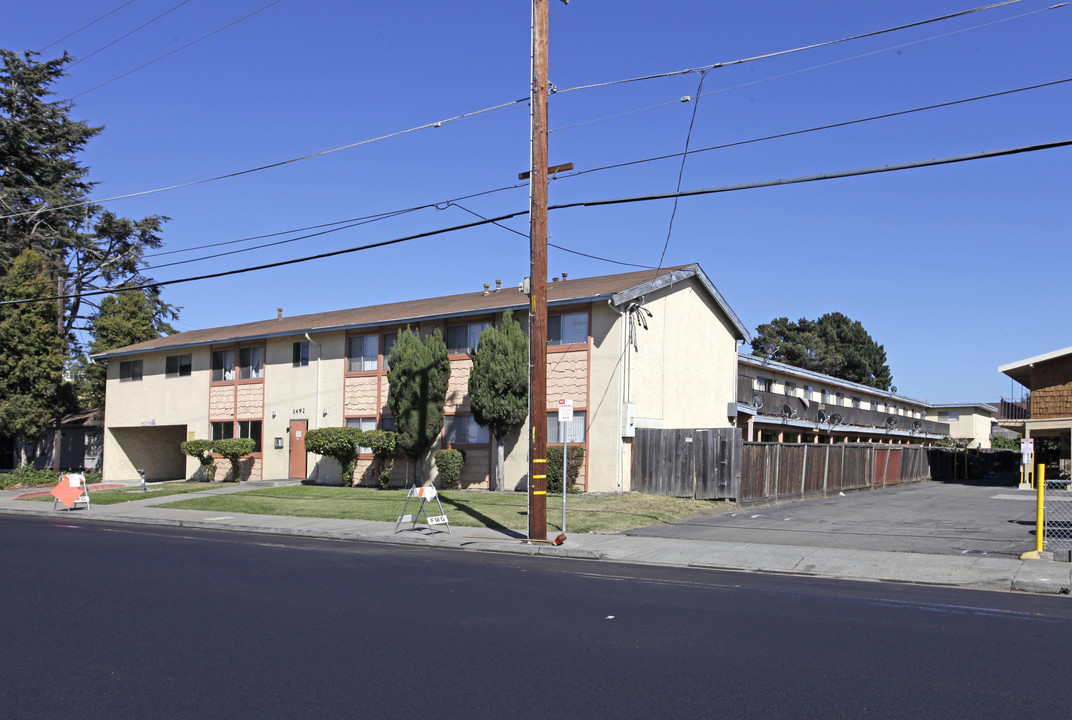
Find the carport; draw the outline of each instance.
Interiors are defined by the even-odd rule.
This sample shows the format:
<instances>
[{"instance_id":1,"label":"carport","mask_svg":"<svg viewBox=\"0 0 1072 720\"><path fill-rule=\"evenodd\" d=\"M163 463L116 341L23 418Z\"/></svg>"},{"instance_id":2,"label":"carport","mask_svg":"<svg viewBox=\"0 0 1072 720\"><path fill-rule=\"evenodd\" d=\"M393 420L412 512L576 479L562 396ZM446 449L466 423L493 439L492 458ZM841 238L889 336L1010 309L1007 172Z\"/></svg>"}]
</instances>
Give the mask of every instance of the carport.
<instances>
[{"instance_id":1,"label":"carport","mask_svg":"<svg viewBox=\"0 0 1072 720\"><path fill-rule=\"evenodd\" d=\"M181 453L180 446L187 438L187 425L159 426L146 426L109 428L105 439L104 462L104 479L109 482L127 482L141 480L138 470L145 470L146 481L183 480L186 475L186 457Z\"/></svg>"}]
</instances>

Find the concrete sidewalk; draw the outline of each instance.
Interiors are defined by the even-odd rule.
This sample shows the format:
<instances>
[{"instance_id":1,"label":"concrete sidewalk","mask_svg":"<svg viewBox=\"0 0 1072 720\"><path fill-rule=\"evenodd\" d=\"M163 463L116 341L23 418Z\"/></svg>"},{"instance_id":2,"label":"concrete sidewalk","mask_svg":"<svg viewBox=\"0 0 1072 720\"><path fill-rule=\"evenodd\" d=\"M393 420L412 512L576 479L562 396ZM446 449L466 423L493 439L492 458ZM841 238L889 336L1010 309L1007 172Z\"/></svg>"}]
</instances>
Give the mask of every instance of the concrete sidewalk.
<instances>
[{"instance_id":1,"label":"concrete sidewalk","mask_svg":"<svg viewBox=\"0 0 1072 720\"><path fill-rule=\"evenodd\" d=\"M688 538L635 536L618 533L569 535L565 544L529 543L517 533L478 528L458 527L433 533L424 525L411 530L406 523L397 534L393 523L280 516L233 514L156 507L180 499L173 495L70 511L54 510L52 504L14 499L27 491L0 490L0 514L72 520L179 526L254 533L447 548L478 551L754 572L764 572L830 578L924 584L968 588L1068 595L1072 586L1072 563L976 555L961 555L902 552ZM208 486L204 491L180 496L186 499L291 483L254 483Z\"/></svg>"}]
</instances>

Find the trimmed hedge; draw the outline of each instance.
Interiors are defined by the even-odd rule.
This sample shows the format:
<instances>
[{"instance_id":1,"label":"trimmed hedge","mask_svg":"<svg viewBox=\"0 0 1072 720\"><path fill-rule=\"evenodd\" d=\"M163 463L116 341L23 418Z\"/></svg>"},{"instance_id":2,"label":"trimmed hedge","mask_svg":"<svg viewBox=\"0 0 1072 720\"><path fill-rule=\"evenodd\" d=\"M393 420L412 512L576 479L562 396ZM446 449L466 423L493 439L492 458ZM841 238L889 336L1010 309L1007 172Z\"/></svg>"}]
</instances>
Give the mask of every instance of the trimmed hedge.
<instances>
[{"instance_id":1,"label":"trimmed hedge","mask_svg":"<svg viewBox=\"0 0 1072 720\"><path fill-rule=\"evenodd\" d=\"M462 451L455 449L443 449L435 452L434 459L439 475L441 489L453 489L458 487L462 467L466 456Z\"/></svg>"},{"instance_id":2,"label":"trimmed hedge","mask_svg":"<svg viewBox=\"0 0 1072 720\"><path fill-rule=\"evenodd\" d=\"M546 450L547 458L547 477L546 488L548 493L562 493L562 483L563 458L561 445L548 445ZM584 462L584 448L579 446L568 446L567 456L568 460L567 473L568 481L571 488L577 484L579 474Z\"/></svg>"}]
</instances>

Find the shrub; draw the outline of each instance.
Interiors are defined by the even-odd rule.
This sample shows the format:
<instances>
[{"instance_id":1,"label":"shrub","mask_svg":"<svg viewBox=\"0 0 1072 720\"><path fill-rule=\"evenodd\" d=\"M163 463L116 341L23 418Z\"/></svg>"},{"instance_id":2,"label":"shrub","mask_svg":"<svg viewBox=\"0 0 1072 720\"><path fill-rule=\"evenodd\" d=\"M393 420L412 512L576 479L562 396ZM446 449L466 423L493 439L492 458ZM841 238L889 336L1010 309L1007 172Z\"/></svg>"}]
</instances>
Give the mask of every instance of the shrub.
<instances>
[{"instance_id":1,"label":"shrub","mask_svg":"<svg viewBox=\"0 0 1072 720\"><path fill-rule=\"evenodd\" d=\"M397 434L391 431L383 430L364 431L364 446L371 449L375 457L375 468L378 484L381 489L390 489L390 477L393 467L397 450Z\"/></svg>"},{"instance_id":2,"label":"shrub","mask_svg":"<svg viewBox=\"0 0 1072 720\"><path fill-rule=\"evenodd\" d=\"M251 438L229 438L212 441L212 449L230 461L233 479L234 483L240 481L240 468L239 463L242 458L252 453L256 445L255 441Z\"/></svg>"},{"instance_id":3,"label":"shrub","mask_svg":"<svg viewBox=\"0 0 1072 720\"><path fill-rule=\"evenodd\" d=\"M357 452L358 447L369 446L366 437L367 433L357 428L347 427L329 427L311 430L306 433L305 442L306 452L328 457L337 461L341 468L341 477L343 486L352 486Z\"/></svg>"},{"instance_id":4,"label":"shrub","mask_svg":"<svg viewBox=\"0 0 1072 720\"><path fill-rule=\"evenodd\" d=\"M456 449L443 449L436 452L434 458L439 475L441 489L453 489L458 487L461 470L465 459L464 453Z\"/></svg>"},{"instance_id":5,"label":"shrub","mask_svg":"<svg viewBox=\"0 0 1072 720\"><path fill-rule=\"evenodd\" d=\"M79 473L84 475L88 484L98 483L102 480L100 473L83 473L77 470L66 470L56 471L45 468L38 469L30 465L24 465L9 472L0 474L0 488L17 487L48 486L55 486L59 481L60 475L70 473Z\"/></svg>"},{"instance_id":6,"label":"shrub","mask_svg":"<svg viewBox=\"0 0 1072 720\"><path fill-rule=\"evenodd\" d=\"M215 475L215 459L211 456L212 446L212 441L208 440L192 440L181 443L180 448L181 452L188 456L196 458L204 471L208 482L213 482Z\"/></svg>"},{"instance_id":7,"label":"shrub","mask_svg":"<svg viewBox=\"0 0 1072 720\"><path fill-rule=\"evenodd\" d=\"M563 459L561 445L547 445L547 479L546 488L548 493L562 493L562 481ZM570 489L576 486L580 470L583 466L584 460L584 448L579 446L568 446L567 456L568 460L567 475Z\"/></svg>"}]
</instances>

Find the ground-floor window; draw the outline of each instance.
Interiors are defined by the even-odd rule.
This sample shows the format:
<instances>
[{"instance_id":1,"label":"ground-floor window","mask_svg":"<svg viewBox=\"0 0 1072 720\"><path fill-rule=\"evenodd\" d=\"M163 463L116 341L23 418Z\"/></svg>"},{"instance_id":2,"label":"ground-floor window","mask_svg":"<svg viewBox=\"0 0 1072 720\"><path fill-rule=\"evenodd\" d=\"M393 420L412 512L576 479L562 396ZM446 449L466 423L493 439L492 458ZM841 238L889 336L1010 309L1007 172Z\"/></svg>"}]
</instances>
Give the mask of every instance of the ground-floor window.
<instances>
[{"instance_id":1,"label":"ground-floor window","mask_svg":"<svg viewBox=\"0 0 1072 720\"><path fill-rule=\"evenodd\" d=\"M490 441L488 429L478 424L474 416L470 415L454 415L444 417L444 440L447 445L467 445L486 444Z\"/></svg>"},{"instance_id":2,"label":"ground-floor window","mask_svg":"<svg viewBox=\"0 0 1072 720\"><path fill-rule=\"evenodd\" d=\"M574 411L572 423L566 423L566 433L565 442L570 443L584 443L586 439L586 411ZM564 441L560 431L562 425L558 420L558 413L548 413L547 428L547 444L560 444Z\"/></svg>"}]
</instances>

